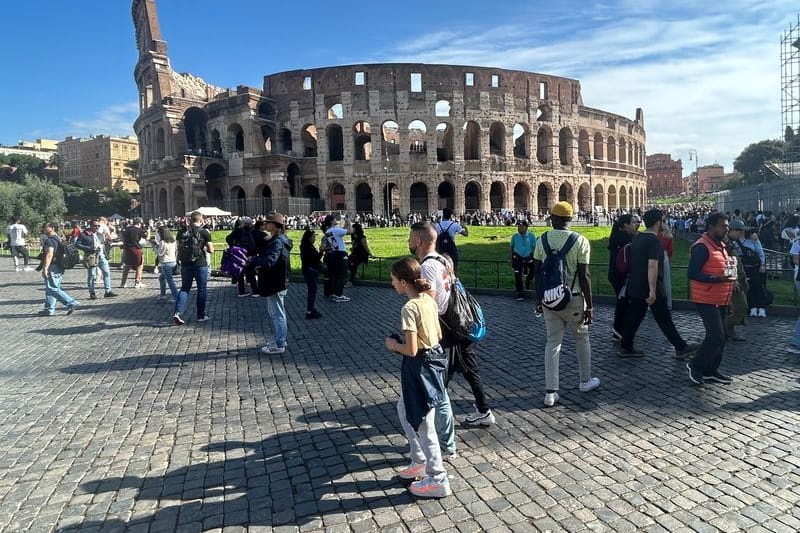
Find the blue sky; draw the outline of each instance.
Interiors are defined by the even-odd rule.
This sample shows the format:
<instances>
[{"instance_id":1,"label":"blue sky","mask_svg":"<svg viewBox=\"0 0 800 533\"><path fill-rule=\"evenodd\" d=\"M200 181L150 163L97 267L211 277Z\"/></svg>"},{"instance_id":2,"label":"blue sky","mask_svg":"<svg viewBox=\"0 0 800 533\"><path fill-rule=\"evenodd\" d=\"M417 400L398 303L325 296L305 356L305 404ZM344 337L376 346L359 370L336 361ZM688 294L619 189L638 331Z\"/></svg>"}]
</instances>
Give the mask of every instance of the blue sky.
<instances>
[{"instance_id":1,"label":"blue sky","mask_svg":"<svg viewBox=\"0 0 800 533\"><path fill-rule=\"evenodd\" d=\"M784 0L705 2L638 0L613 0L601 2L493 0L374 2L308 2L160 0L157 4L162 34L168 44L173 70L189 72L222 87L244 84L261 88L263 75L280 71L342 64L399 61L493 66L573 77L581 81L584 104L632 117L636 107L644 108L648 153L665 152L683 159L685 175L695 166L687 160L689 147L698 150L701 165L718 162L731 171L732 161L748 143L780 136L780 39L783 31L797 21L798 3ZM22 139L133 133L131 125L137 114L136 89L131 74L137 57L129 0L42 0L4 3L3 67L0 81L0 143L10 145Z\"/></svg>"}]
</instances>

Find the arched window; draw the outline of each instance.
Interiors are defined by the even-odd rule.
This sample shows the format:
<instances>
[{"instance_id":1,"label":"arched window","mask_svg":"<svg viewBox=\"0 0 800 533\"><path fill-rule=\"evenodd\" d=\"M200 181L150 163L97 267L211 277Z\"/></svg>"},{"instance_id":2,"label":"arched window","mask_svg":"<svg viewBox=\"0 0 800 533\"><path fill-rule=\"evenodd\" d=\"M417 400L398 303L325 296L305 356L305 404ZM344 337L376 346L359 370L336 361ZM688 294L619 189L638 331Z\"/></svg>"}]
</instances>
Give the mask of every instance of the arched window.
<instances>
[{"instance_id":1,"label":"arched window","mask_svg":"<svg viewBox=\"0 0 800 533\"><path fill-rule=\"evenodd\" d=\"M573 157L572 155L573 149L573 135L571 129L564 127L559 132L559 159L561 165L571 165Z\"/></svg>"},{"instance_id":2,"label":"arched window","mask_svg":"<svg viewBox=\"0 0 800 533\"><path fill-rule=\"evenodd\" d=\"M371 160L371 136L370 123L363 121L354 123L353 130L354 160Z\"/></svg>"},{"instance_id":3,"label":"arched window","mask_svg":"<svg viewBox=\"0 0 800 533\"><path fill-rule=\"evenodd\" d=\"M317 142L318 136L316 127L312 124L307 124L302 130L301 135L301 139L303 146L303 157L317 157L318 153L318 147Z\"/></svg>"},{"instance_id":4,"label":"arched window","mask_svg":"<svg viewBox=\"0 0 800 533\"><path fill-rule=\"evenodd\" d=\"M480 147L480 127L476 121L467 121L464 126L464 160L481 160Z\"/></svg>"},{"instance_id":5,"label":"arched window","mask_svg":"<svg viewBox=\"0 0 800 533\"><path fill-rule=\"evenodd\" d=\"M336 103L329 107L327 113L327 118L330 120L340 119L344 118L343 107L341 103Z\"/></svg>"},{"instance_id":6,"label":"arched window","mask_svg":"<svg viewBox=\"0 0 800 533\"><path fill-rule=\"evenodd\" d=\"M490 154L500 156L505 156L505 129L503 124L499 122L493 122L490 127L489 136Z\"/></svg>"},{"instance_id":7,"label":"arched window","mask_svg":"<svg viewBox=\"0 0 800 533\"><path fill-rule=\"evenodd\" d=\"M552 132L549 127L544 126L539 129L537 135L537 159L540 164L548 164L552 162Z\"/></svg>"},{"instance_id":8,"label":"arched window","mask_svg":"<svg viewBox=\"0 0 800 533\"><path fill-rule=\"evenodd\" d=\"M447 100L440 100L435 103L435 117L449 117L451 110L451 103Z\"/></svg>"},{"instance_id":9,"label":"arched window","mask_svg":"<svg viewBox=\"0 0 800 533\"><path fill-rule=\"evenodd\" d=\"M598 160L604 160L604 142L602 134L598 132L594 137L594 155L593 159Z\"/></svg>"},{"instance_id":10,"label":"arched window","mask_svg":"<svg viewBox=\"0 0 800 533\"><path fill-rule=\"evenodd\" d=\"M436 127L436 137L437 161L443 162L446 161L452 161L454 158L454 131L452 126L448 123L438 123Z\"/></svg>"},{"instance_id":11,"label":"arched window","mask_svg":"<svg viewBox=\"0 0 800 533\"><path fill-rule=\"evenodd\" d=\"M607 152L607 161L617 161L616 150L616 141L613 136L609 136L607 144L608 147Z\"/></svg>"},{"instance_id":12,"label":"arched window","mask_svg":"<svg viewBox=\"0 0 800 533\"><path fill-rule=\"evenodd\" d=\"M337 124L331 124L326 128L326 133L328 145L328 149L329 161L343 161L343 134L341 126Z\"/></svg>"},{"instance_id":13,"label":"arched window","mask_svg":"<svg viewBox=\"0 0 800 533\"><path fill-rule=\"evenodd\" d=\"M426 124L420 120L414 120L408 124L408 131L409 151L413 153L423 153L427 152L426 136L427 128Z\"/></svg>"},{"instance_id":14,"label":"arched window","mask_svg":"<svg viewBox=\"0 0 800 533\"><path fill-rule=\"evenodd\" d=\"M578 155L581 160L582 161L588 158L591 158L590 151L589 138L588 133L584 130L579 130L578 149Z\"/></svg>"},{"instance_id":15,"label":"arched window","mask_svg":"<svg viewBox=\"0 0 800 533\"><path fill-rule=\"evenodd\" d=\"M513 126L512 132L514 147L514 157L524 159L530 159L529 135L527 126L518 123Z\"/></svg>"},{"instance_id":16,"label":"arched window","mask_svg":"<svg viewBox=\"0 0 800 533\"><path fill-rule=\"evenodd\" d=\"M244 133L242 127L238 123L234 123L228 126L228 141L229 145L233 151L238 152L244 152Z\"/></svg>"}]
</instances>

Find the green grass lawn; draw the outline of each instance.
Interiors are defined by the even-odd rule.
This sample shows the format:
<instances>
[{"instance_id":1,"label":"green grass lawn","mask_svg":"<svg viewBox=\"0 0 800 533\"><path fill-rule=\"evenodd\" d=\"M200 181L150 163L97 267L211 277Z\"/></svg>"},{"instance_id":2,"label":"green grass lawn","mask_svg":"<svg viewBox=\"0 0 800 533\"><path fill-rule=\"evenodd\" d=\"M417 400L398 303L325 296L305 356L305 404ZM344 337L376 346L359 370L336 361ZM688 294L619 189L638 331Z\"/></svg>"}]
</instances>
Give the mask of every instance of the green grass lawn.
<instances>
[{"instance_id":1,"label":"green grass lawn","mask_svg":"<svg viewBox=\"0 0 800 533\"><path fill-rule=\"evenodd\" d=\"M458 236L457 241L460 253L459 275L467 287L514 289L513 273L509 261L510 238L516 231L516 227L470 226L468 237ZM389 281L389 268L394 260L408 255L407 243L408 227L396 228L369 228L365 230L371 250L375 256L366 267L359 270L359 279L383 281ZM591 227L578 226L574 229L586 236L591 242L591 272L593 293L611 295L613 291L607 278L609 226ZM673 296L677 299L688 299L688 283L686 273L689 255L688 242L676 237L672 268ZM770 279L768 285L775 295L775 304L794 305L794 287L790 281ZM214 267L218 266L221 252L225 247L226 231L215 231L213 237L217 251L214 258ZM299 270L299 246L302 230L292 230L287 233L294 243L293 264L295 270ZM530 228L538 237L547 228L541 227ZM153 264L152 252L145 255L146 264Z\"/></svg>"}]
</instances>

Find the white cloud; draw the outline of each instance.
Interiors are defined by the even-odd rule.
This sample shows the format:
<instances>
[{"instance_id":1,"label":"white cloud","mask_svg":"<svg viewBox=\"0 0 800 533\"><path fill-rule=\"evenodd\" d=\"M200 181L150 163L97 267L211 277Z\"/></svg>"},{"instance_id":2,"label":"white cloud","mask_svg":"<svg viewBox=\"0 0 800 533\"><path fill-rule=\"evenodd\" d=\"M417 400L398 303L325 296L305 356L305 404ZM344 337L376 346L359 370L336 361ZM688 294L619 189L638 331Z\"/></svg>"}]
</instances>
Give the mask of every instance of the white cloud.
<instances>
[{"instance_id":1,"label":"white cloud","mask_svg":"<svg viewBox=\"0 0 800 533\"><path fill-rule=\"evenodd\" d=\"M376 54L371 60L495 66L572 77L581 81L584 104L633 118L636 107L644 108L648 153L665 152L687 160L690 146L699 151L701 164L719 162L732 171L732 161L747 144L781 135L779 37L794 19L795 4L784 0L767 0L758 3L742 0L706 5L687 0L667 3L651 0L622 0L610 3L582 6L581 11L520 14L521 23L456 27L412 37Z\"/></svg>"},{"instance_id":2,"label":"white cloud","mask_svg":"<svg viewBox=\"0 0 800 533\"><path fill-rule=\"evenodd\" d=\"M118 104L113 104L99 110L87 119L81 119L65 118L67 135L86 137L101 134L120 136L133 135L133 123L140 112L136 101Z\"/></svg>"}]
</instances>

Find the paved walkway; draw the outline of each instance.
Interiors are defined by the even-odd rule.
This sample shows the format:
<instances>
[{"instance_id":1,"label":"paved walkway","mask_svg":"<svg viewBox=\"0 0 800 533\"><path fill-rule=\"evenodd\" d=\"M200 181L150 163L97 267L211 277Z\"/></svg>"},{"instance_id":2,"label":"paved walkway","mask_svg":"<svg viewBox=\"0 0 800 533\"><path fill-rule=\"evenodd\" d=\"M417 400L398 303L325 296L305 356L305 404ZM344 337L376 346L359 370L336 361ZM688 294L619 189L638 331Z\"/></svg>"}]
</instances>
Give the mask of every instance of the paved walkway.
<instances>
[{"instance_id":1,"label":"paved walkway","mask_svg":"<svg viewBox=\"0 0 800 533\"><path fill-rule=\"evenodd\" d=\"M600 390L578 393L574 345L567 339L562 364L562 402L552 409L542 408L544 322L532 316L530 304L499 297L481 297L489 322L489 335L479 349L481 369L499 423L489 429L457 428L459 456L448 465L454 496L438 501L414 501L393 473L408 461L395 409L399 391L399 358L383 349L383 337L396 330L402 300L388 288L354 287L348 304L321 303L322 321L303 321L305 287L293 284L288 299L291 347L284 355L267 357L257 351L268 329L264 299L238 299L232 285L212 281L209 300L210 322L197 324L192 306L185 327L170 326L171 305L157 302L156 281L150 276L147 289L126 289L118 299L89 302L82 269L68 272L66 286L82 303L72 316L38 317L44 295L38 273L14 273L5 257L0 262L0 526L2 531L241 531L525 531L800 531L800 359L782 351L794 323L775 319L756 321L744 331L751 341L728 347L723 369L736 377L733 385L694 387L650 318L644 323L638 344L649 352L643 360L619 360L608 337L610 309L600 307L592 335L595 373L603 381ZM459 418L471 410L471 395L457 376L450 392ZM676 322L691 340L702 335L694 313L677 313Z\"/></svg>"}]
</instances>

